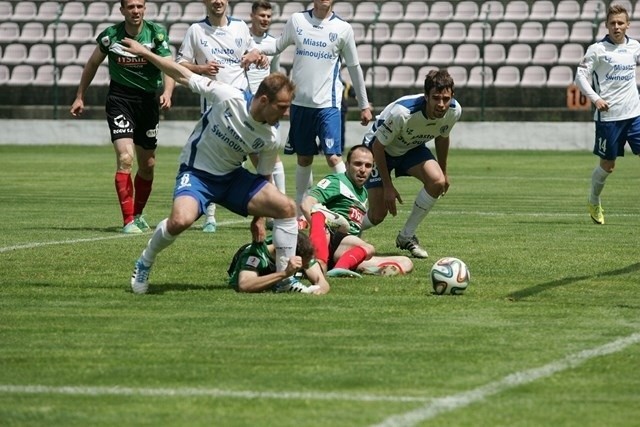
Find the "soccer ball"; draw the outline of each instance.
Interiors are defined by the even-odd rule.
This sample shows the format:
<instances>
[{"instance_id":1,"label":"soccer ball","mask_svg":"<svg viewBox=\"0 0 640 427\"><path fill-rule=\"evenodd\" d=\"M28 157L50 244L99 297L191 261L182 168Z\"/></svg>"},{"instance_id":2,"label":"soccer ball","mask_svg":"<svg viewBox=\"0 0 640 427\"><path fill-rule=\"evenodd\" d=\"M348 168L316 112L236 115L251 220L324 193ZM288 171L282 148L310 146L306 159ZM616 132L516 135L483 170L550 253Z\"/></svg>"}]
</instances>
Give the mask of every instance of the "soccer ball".
<instances>
[{"instance_id":1,"label":"soccer ball","mask_svg":"<svg viewBox=\"0 0 640 427\"><path fill-rule=\"evenodd\" d=\"M433 289L436 294L441 295L449 294L454 295L462 294L468 287L470 279L470 273L465 263L460 259L452 257L446 257L438 260L433 266L430 273Z\"/></svg>"}]
</instances>

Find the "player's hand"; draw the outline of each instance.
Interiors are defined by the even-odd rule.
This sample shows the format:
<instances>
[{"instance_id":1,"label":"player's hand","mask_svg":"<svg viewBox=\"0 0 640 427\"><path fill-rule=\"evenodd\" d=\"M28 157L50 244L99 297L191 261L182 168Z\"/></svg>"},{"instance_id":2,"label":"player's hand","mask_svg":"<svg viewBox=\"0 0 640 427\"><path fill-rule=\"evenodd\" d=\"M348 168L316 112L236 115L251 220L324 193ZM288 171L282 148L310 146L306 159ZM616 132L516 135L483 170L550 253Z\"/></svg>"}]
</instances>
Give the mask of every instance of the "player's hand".
<instances>
[{"instance_id":1,"label":"player's hand","mask_svg":"<svg viewBox=\"0 0 640 427\"><path fill-rule=\"evenodd\" d=\"M372 120L373 116L370 108L366 108L362 110L361 111L361 116L360 114L361 121L361 125L366 126Z\"/></svg>"},{"instance_id":2,"label":"player's hand","mask_svg":"<svg viewBox=\"0 0 640 427\"><path fill-rule=\"evenodd\" d=\"M207 63L202 65L201 70L201 75L214 76L218 74L220 69L225 68L224 65L212 60L207 62Z\"/></svg>"},{"instance_id":3,"label":"player's hand","mask_svg":"<svg viewBox=\"0 0 640 427\"><path fill-rule=\"evenodd\" d=\"M258 49L253 49L242 56L240 64L243 69L247 69L250 64L254 64L259 67L266 68L266 65L262 65L266 59L266 63L268 66L268 58L264 55L259 52Z\"/></svg>"},{"instance_id":4,"label":"player's hand","mask_svg":"<svg viewBox=\"0 0 640 427\"><path fill-rule=\"evenodd\" d=\"M168 110L171 108L172 104L172 98L171 94L162 93L159 99L159 104L161 109L164 110Z\"/></svg>"},{"instance_id":5,"label":"player's hand","mask_svg":"<svg viewBox=\"0 0 640 427\"><path fill-rule=\"evenodd\" d=\"M400 195L395 188L396 187L391 186L391 188L385 188L384 193L384 198L385 206L388 212L393 216L397 216L397 211L396 200L402 204L403 203L402 199Z\"/></svg>"},{"instance_id":6,"label":"player's hand","mask_svg":"<svg viewBox=\"0 0 640 427\"><path fill-rule=\"evenodd\" d=\"M296 272L302 268L302 258L299 256L294 256L290 258L289 258L285 272L287 276L291 276L295 274Z\"/></svg>"},{"instance_id":7,"label":"player's hand","mask_svg":"<svg viewBox=\"0 0 640 427\"><path fill-rule=\"evenodd\" d=\"M70 112L73 117L79 117L83 114L84 110L84 103L82 99L76 99L72 105L70 109Z\"/></svg>"},{"instance_id":8,"label":"player's hand","mask_svg":"<svg viewBox=\"0 0 640 427\"><path fill-rule=\"evenodd\" d=\"M595 106L598 111L605 112L609 110L609 106L607 102L604 100L600 98L595 102Z\"/></svg>"},{"instance_id":9,"label":"player's hand","mask_svg":"<svg viewBox=\"0 0 640 427\"><path fill-rule=\"evenodd\" d=\"M263 217L254 217L251 223L250 227L252 235L252 242L262 242L266 239L266 235L265 218Z\"/></svg>"},{"instance_id":10,"label":"player's hand","mask_svg":"<svg viewBox=\"0 0 640 427\"><path fill-rule=\"evenodd\" d=\"M138 42L132 39L126 37L120 41L124 46L124 50L128 52L138 56L142 56L148 49Z\"/></svg>"},{"instance_id":11,"label":"player's hand","mask_svg":"<svg viewBox=\"0 0 640 427\"><path fill-rule=\"evenodd\" d=\"M449 178L447 174L445 174L445 182L443 191L440 196L441 197L445 195L448 191L450 186L450 183Z\"/></svg>"}]
</instances>

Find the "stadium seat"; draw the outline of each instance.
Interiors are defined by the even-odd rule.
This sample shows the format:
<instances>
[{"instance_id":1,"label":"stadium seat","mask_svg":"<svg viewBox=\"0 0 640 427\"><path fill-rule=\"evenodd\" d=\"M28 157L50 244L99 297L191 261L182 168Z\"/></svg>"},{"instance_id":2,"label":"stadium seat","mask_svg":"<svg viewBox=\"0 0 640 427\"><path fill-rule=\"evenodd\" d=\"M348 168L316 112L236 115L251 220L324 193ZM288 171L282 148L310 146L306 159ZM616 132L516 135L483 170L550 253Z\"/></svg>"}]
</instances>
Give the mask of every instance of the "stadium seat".
<instances>
[{"instance_id":1,"label":"stadium seat","mask_svg":"<svg viewBox=\"0 0 640 427\"><path fill-rule=\"evenodd\" d=\"M53 86L55 79L55 67L49 64L47 65L42 65L37 68L35 76L32 84L35 86Z\"/></svg>"},{"instance_id":2,"label":"stadium seat","mask_svg":"<svg viewBox=\"0 0 640 427\"><path fill-rule=\"evenodd\" d=\"M442 29L442 33L440 38L440 42L445 43L449 43L458 44L463 43L466 37L466 26L463 22L459 22L453 21L445 24Z\"/></svg>"},{"instance_id":3,"label":"stadium seat","mask_svg":"<svg viewBox=\"0 0 640 427\"><path fill-rule=\"evenodd\" d=\"M457 66L449 66L447 69L453 80L456 88L466 86L467 81L468 77L468 72L466 67L462 66Z\"/></svg>"},{"instance_id":4,"label":"stadium seat","mask_svg":"<svg viewBox=\"0 0 640 427\"><path fill-rule=\"evenodd\" d=\"M92 24L87 22L79 22L71 25L67 41L69 43L73 43L79 45L83 44L88 43L94 40L94 29Z\"/></svg>"},{"instance_id":5,"label":"stadium seat","mask_svg":"<svg viewBox=\"0 0 640 427\"><path fill-rule=\"evenodd\" d=\"M114 2L111 9L111 12L108 19L110 23L111 22L115 23L123 21L123 17L120 11L120 2ZM154 13L157 14L157 5L152 2L145 2L146 6L145 17L146 20L151 20L155 19Z\"/></svg>"},{"instance_id":6,"label":"stadium seat","mask_svg":"<svg viewBox=\"0 0 640 427\"><path fill-rule=\"evenodd\" d=\"M20 38L21 33L20 32L20 28L18 24L14 22L0 22L0 43L5 44L12 43L16 41Z\"/></svg>"},{"instance_id":7,"label":"stadium seat","mask_svg":"<svg viewBox=\"0 0 640 427\"><path fill-rule=\"evenodd\" d=\"M527 21L522 24L518 37L518 43L529 43L533 44L538 43L543 40L544 34L544 28L540 22L533 22Z\"/></svg>"},{"instance_id":8,"label":"stadium seat","mask_svg":"<svg viewBox=\"0 0 640 427\"><path fill-rule=\"evenodd\" d=\"M410 1L406 6L403 21L414 22L424 22L428 20L429 16L429 11L428 7L427 2L423 1Z\"/></svg>"},{"instance_id":9,"label":"stadium seat","mask_svg":"<svg viewBox=\"0 0 640 427\"><path fill-rule=\"evenodd\" d=\"M9 82L10 76L10 71L8 67L6 65L0 64L0 85L5 85Z\"/></svg>"},{"instance_id":10,"label":"stadium seat","mask_svg":"<svg viewBox=\"0 0 640 427\"><path fill-rule=\"evenodd\" d=\"M451 2L447 1L436 1L431 5L430 10L429 17L429 21L452 21L454 14L454 8Z\"/></svg>"},{"instance_id":11,"label":"stadium seat","mask_svg":"<svg viewBox=\"0 0 640 427\"><path fill-rule=\"evenodd\" d=\"M31 1L20 1L15 3L11 20L15 22L26 22L35 21L37 14L37 6L35 2ZM13 75L12 78L13 81Z\"/></svg>"},{"instance_id":12,"label":"stadium seat","mask_svg":"<svg viewBox=\"0 0 640 427\"><path fill-rule=\"evenodd\" d=\"M370 24L368 28L366 33L365 40L377 44L383 44L388 42L391 36L391 30L388 23L383 23L379 22L374 25Z\"/></svg>"},{"instance_id":13,"label":"stadium seat","mask_svg":"<svg viewBox=\"0 0 640 427\"><path fill-rule=\"evenodd\" d=\"M594 41L594 30L592 22L588 21L577 21L574 22L570 33L568 38L569 42L573 43L577 43L590 44Z\"/></svg>"},{"instance_id":14,"label":"stadium seat","mask_svg":"<svg viewBox=\"0 0 640 427\"><path fill-rule=\"evenodd\" d=\"M80 81L81 75L82 75L83 67L79 65L68 65L63 67L60 73L60 77L58 83L61 86L77 86Z\"/></svg>"},{"instance_id":15,"label":"stadium seat","mask_svg":"<svg viewBox=\"0 0 640 427\"><path fill-rule=\"evenodd\" d=\"M10 86L30 86L35 78L35 72L33 66L29 65L22 64L16 66L12 69L10 78L6 85Z\"/></svg>"},{"instance_id":16,"label":"stadium seat","mask_svg":"<svg viewBox=\"0 0 640 427\"><path fill-rule=\"evenodd\" d=\"M47 23L52 22L56 19L59 11L62 12L61 5L58 1L46 1L41 3L38 9L38 12L35 18L35 21L43 23Z\"/></svg>"},{"instance_id":17,"label":"stadium seat","mask_svg":"<svg viewBox=\"0 0 640 427\"><path fill-rule=\"evenodd\" d=\"M508 52L505 62L505 64L510 65L525 65L531 63L532 59L532 48L530 44L526 43L518 43L510 46Z\"/></svg>"},{"instance_id":18,"label":"stadium seat","mask_svg":"<svg viewBox=\"0 0 640 427\"><path fill-rule=\"evenodd\" d=\"M245 1L241 1L236 3L233 7L233 11L232 16L249 22L252 8L252 3ZM201 1L199 5L202 12L200 20L206 16L206 12L203 3L202 5ZM193 2L186 5L197 5L198 3ZM182 19L183 22L189 22L188 20ZM274 18L272 14L272 22L274 22ZM191 6L190 10L194 8L194 6ZM191 10L190 13L194 13ZM185 13L186 15L186 8Z\"/></svg>"},{"instance_id":19,"label":"stadium seat","mask_svg":"<svg viewBox=\"0 0 640 427\"><path fill-rule=\"evenodd\" d=\"M43 42L52 43L54 42L54 37L56 43L64 43L67 41L69 34L69 28L67 24L68 23L61 22L57 23L52 23L48 25L44 36L42 39Z\"/></svg>"},{"instance_id":20,"label":"stadium seat","mask_svg":"<svg viewBox=\"0 0 640 427\"><path fill-rule=\"evenodd\" d=\"M479 14L478 19L483 20L486 18L490 21L499 21L503 19L504 13L504 6L501 1L486 1L482 3Z\"/></svg>"},{"instance_id":21,"label":"stadium seat","mask_svg":"<svg viewBox=\"0 0 640 427\"><path fill-rule=\"evenodd\" d=\"M370 1L365 1L357 3L354 13L353 20L357 22L367 23L371 23L379 12L378 6L376 2Z\"/></svg>"},{"instance_id":22,"label":"stadium seat","mask_svg":"<svg viewBox=\"0 0 640 427\"><path fill-rule=\"evenodd\" d=\"M485 64L490 65L499 65L503 64L506 60L506 51L504 45L491 43L485 45L484 50L484 58Z\"/></svg>"},{"instance_id":23,"label":"stadium seat","mask_svg":"<svg viewBox=\"0 0 640 427\"><path fill-rule=\"evenodd\" d=\"M63 7L61 17L60 15L60 20L64 22L79 22L83 21L86 13L84 3L77 1L70 1L65 3Z\"/></svg>"},{"instance_id":24,"label":"stadium seat","mask_svg":"<svg viewBox=\"0 0 640 427\"><path fill-rule=\"evenodd\" d=\"M555 18L557 20L571 21L578 20L580 16L581 11L581 7L577 0L562 0L558 2L556 9Z\"/></svg>"},{"instance_id":25,"label":"stadium seat","mask_svg":"<svg viewBox=\"0 0 640 427\"><path fill-rule=\"evenodd\" d=\"M4 51L2 58L0 62L7 65L17 65L25 62L28 56L28 50L27 46L21 43L13 43L5 46Z\"/></svg>"},{"instance_id":26,"label":"stadium seat","mask_svg":"<svg viewBox=\"0 0 640 427\"><path fill-rule=\"evenodd\" d=\"M557 63L558 59L558 52L557 48L555 44L545 43L540 44L536 45L534 51L532 59L532 64L537 65L553 65Z\"/></svg>"},{"instance_id":27,"label":"stadium seat","mask_svg":"<svg viewBox=\"0 0 640 427\"><path fill-rule=\"evenodd\" d=\"M467 30L467 34L465 40L466 43L475 43L480 44L489 42L492 38L491 25L487 23L481 22L471 22Z\"/></svg>"},{"instance_id":28,"label":"stadium seat","mask_svg":"<svg viewBox=\"0 0 640 427\"><path fill-rule=\"evenodd\" d=\"M426 64L428 60L429 55L427 46L421 43L414 44L406 45L404 53L402 64L406 65L419 66Z\"/></svg>"},{"instance_id":29,"label":"stadium seat","mask_svg":"<svg viewBox=\"0 0 640 427\"><path fill-rule=\"evenodd\" d=\"M496 43L510 44L516 42L518 35L518 29L517 25L513 22L503 21L505 22L498 22L495 26L492 37L491 42Z\"/></svg>"},{"instance_id":30,"label":"stadium seat","mask_svg":"<svg viewBox=\"0 0 640 427\"><path fill-rule=\"evenodd\" d=\"M10 20L13 13L13 7L10 1L0 1L0 22L6 22Z\"/></svg>"},{"instance_id":31,"label":"stadium seat","mask_svg":"<svg viewBox=\"0 0 640 427\"><path fill-rule=\"evenodd\" d=\"M77 50L75 45L68 43L56 45L55 52L55 58L56 64L61 65L67 65L75 63L77 56Z\"/></svg>"},{"instance_id":32,"label":"stadium seat","mask_svg":"<svg viewBox=\"0 0 640 427\"><path fill-rule=\"evenodd\" d=\"M598 0L588 0L583 3L582 10L579 20L593 21L596 17L600 21L606 19L606 14L607 8L605 2ZM620 4L620 1L614 1L615 4ZM631 9L626 9L629 11Z\"/></svg>"},{"instance_id":33,"label":"stadium seat","mask_svg":"<svg viewBox=\"0 0 640 427\"><path fill-rule=\"evenodd\" d=\"M402 3L398 1L386 1L382 3L380 10L379 20L383 22L390 22L392 23L402 21L404 14L404 8Z\"/></svg>"},{"instance_id":34,"label":"stadium seat","mask_svg":"<svg viewBox=\"0 0 640 427\"><path fill-rule=\"evenodd\" d=\"M359 61L361 65L371 65L373 61L373 57L377 57L377 50L372 44L364 43L356 46Z\"/></svg>"},{"instance_id":35,"label":"stadium seat","mask_svg":"<svg viewBox=\"0 0 640 427\"><path fill-rule=\"evenodd\" d=\"M28 22L23 25L18 41L22 43L31 44L40 42L44 39L45 31L44 25L40 22Z\"/></svg>"},{"instance_id":36,"label":"stadium seat","mask_svg":"<svg viewBox=\"0 0 640 427\"><path fill-rule=\"evenodd\" d=\"M418 70L416 74L416 79L414 85L414 87L421 88L421 90L424 86L424 83L426 75L431 71L440 69L438 68L440 67L432 66L423 66L418 69Z\"/></svg>"},{"instance_id":37,"label":"stadium seat","mask_svg":"<svg viewBox=\"0 0 640 427\"><path fill-rule=\"evenodd\" d=\"M416 34L416 29L414 24L410 22L399 22L394 25L391 34L389 41L392 43L403 44L409 44L414 42Z\"/></svg>"},{"instance_id":38,"label":"stadium seat","mask_svg":"<svg viewBox=\"0 0 640 427\"><path fill-rule=\"evenodd\" d=\"M408 88L413 87L415 80L415 71L413 67L404 65L396 65L392 70L389 82L389 87L394 88Z\"/></svg>"},{"instance_id":39,"label":"stadium seat","mask_svg":"<svg viewBox=\"0 0 640 427\"><path fill-rule=\"evenodd\" d=\"M103 22L105 23L100 23L97 25L95 27L94 33L93 40L96 40L100 33L101 33L107 28L115 24L111 22Z\"/></svg>"},{"instance_id":40,"label":"stadium seat","mask_svg":"<svg viewBox=\"0 0 640 427\"><path fill-rule=\"evenodd\" d=\"M364 24L359 22L352 22L351 25L354 33L354 37L356 44L361 43L365 41L366 32L366 28ZM273 26L275 24L272 24L272 28Z\"/></svg>"},{"instance_id":41,"label":"stadium seat","mask_svg":"<svg viewBox=\"0 0 640 427\"><path fill-rule=\"evenodd\" d=\"M367 69L365 76L365 86L369 88L374 88L378 87L383 88L387 87L389 84L390 76L388 68L384 66L374 66Z\"/></svg>"},{"instance_id":42,"label":"stadium seat","mask_svg":"<svg viewBox=\"0 0 640 427\"><path fill-rule=\"evenodd\" d=\"M547 25L542 41L545 43L555 43L560 44L565 43L569 39L570 31L569 26L566 22L562 21L550 21Z\"/></svg>"},{"instance_id":43,"label":"stadium seat","mask_svg":"<svg viewBox=\"0 0 640 427\"><path fill-rule=\"evenodd\" d=\"M577 43L568 43L561 46L558 58L558 63L564 65L577 66L583 58L585 51L582 45Z\"/></svg>"},{"instance_id":44,"label":"stadium seat","mask_svg":"<svg viewBox=\"0 0 640 427\"><path fill-rule=\"evenodd\" d=\"M184 8L182 16L180 19L181 22L194 23L203 20L206 16L206 11L203 3L199 2L192 2L186 4ZM236 7L233 7L233 16L237 18L245 20L245 16L246 15L240 15L236 13ZM246 19L249 19L249 15L247 13ZM238 3L237 5L246 3Z\"/></svg>"},{"instance_id":45,"label":"stadium seat","mask_svg":"<svg viewBox=\"0 0 640 427\"><path fill-rule=\"evenodd\" d=\"M354 7L352 3L347 1L336 2L333 6L333 12L337 15L342 19L346 21L352 21L354 14Z\"/></svg>"},{"instance_id":46,"label":"stadium seat","mask_svg":"<svg viewBox=\"0 0 640 427\"><path fill-rule=\"evenodd\" d=\"M505 65L498 68L495 75L495 79L493 83L494 86L503 88L506 87L517 87L520 83L520 71L518 67L514 66Z\"/></svg>"},{"instance_id":47,"label":"stadium seat","mask_svg":"<svg viewBox=\"0 0 640 427\"><path fill-rule=\"evenodd\" d=\"M110 8L108 4L104 1L98 1L90 3L87 7L84 19L84 21L95 23L108 21L110 14Z\"/></svg>"},{"instance_id":48,"label":"stadium seat","mask_svg":"<svg viewBox=\"0 0 640 427\"><path fill-rule=\"evenodd\" d=\"M565 88L572 84L574 79L573 70L571 67L564 65L558 65L552 67L549 72L547 83L546 82L547 87L560 87Z\"/></svg>"},{"instance_id":49,"label":"stadium seat","mask_svg":"<svg viewBox=\"0 0 640 427\"><path fill-rule=\"evenodd\" d=\"M491 67L485 66L484 68L481 66L473 66L469 71L469 76L467 82L467 87L480 87L484 84L485 88L486 87L492 86L494 78L493 75L493 71Z\"/></svg>"},{"instance_id":50,"label":"stadium seat","mask_svg":"<svg viewBox=\"0 0 640 427\"><path fill-rule=\"evenodd\" d=\"M472 65L477 65L480 61L481 56L480 51L480 47L476 44L462 44L457 47L456 52L454 59L453 64L458 65L463 65L467 66Z\"/></svg>"},{"instance_id":51,"label":"stadium seat","mask_svg":"<svg viewBox=\"0 0 640 427\"><path fill-rule=\"evenodd\" d=\"M527 20L529 17L529 5L526 1L522 0L510 0L506 5L505 12L503 18L506 21L516 21L518 22Z\"/></svg>"},{"instance_id":52,"label":"stadium seat","mask_svg":"<svg viewBox=\"0 0 640 427\"><path fill-rule=\"evenodd\" d=\"M377 62L382 65L397 65L401 63L404 55L401 45L392 43L388 43L381 46L378 53Z\"/></svg>"},{"instance_id":53,"label":"stadium seat","mask_svg":"<svg viewBox=\"0 0 640 427\"><path fill-rule=\"evenodd\" d=\"M287 22L293 13L301 12L307 9L307 8L303 3L299 2L294 2L296 1L291 2L287 1L284 5L281 10L281 12L276 21L283 22Z\"/></svg>"},{"instance_id":54,"label":"stadium seat","mask_svg":"<svg viewBox=\"0 0 640 427\"><path fill-rule=\"evenodd\" d=\"M626 34L628 37L640 40L640 21L631 21L629 28ZM602 34L603 37L606 33L606 32Z\"/></svg>"},{"instance_id":55,"label":"stadium seat","mask_svg":"<svg viewBox=\"0 0 640 427\"><path fill-rule=\"evenodd\" d=\"M455 12L452 19L455 21L466 22L475 21L479 19L479 11L478 2L474 1L463 0L458 3L455 9Z\"/></svg>"},{"instance_id":56,"label":"stadium seat","mask_svg":"<svg viewBox=\"0 0 640 427\"><path fill-rule=\"evenodd\" d=\"M544 87L547 83L547 76L546 69L542 66L531 65L524 69L520 83L520 87L534 87L539 88Z\"/></svg>"},{"instance_id":57,"label":"stadium seat","mask_svg":"<svg viewBox=\"0 0 640 427\"><path fill-rule=\"evenodd\" d=\"M555 13L555 7L553 2L548 0L537 0L532 3L531 10L530 14L528 18L529 21L548 21L554 19Z\"/></svg>"},{"instance_id":58,"label":"stadium seat","mask_svg":"<svg viewBox=\"0 0 640 427\"><path fill-rule=\"evenodd\" d=\"M158 16L156 19L157 22L163 24L168 24L180 21L183 14L182 7L179 2L173 1L169 1L167 2L162 2L158 12Z\"/></svg>"},{"instance_id":59,"label":"stadium seat","mask_svg":"<svg viewBox=\"0 0 640 427\"><path fill-rule=\"evenodd\" d=\"M39 43L31 46L27 57L23 62L30 65L39 65L48 64L52 62L53 58L52 48L49 44Z\"/></svg>"},{"instance_id":60,"label":"stadium seat","mask_svg":"<svg viewBox=\"0 0 640 427\"><path fill-rule=\"evenodd\" d=\"M84 66L86 64L96 48L97 48L97 44L87 44L83 45L78 48L76 60L73 63ZM104 60L107 61L107 59Z\"/></svg>"},{"instance_id":61,"label":"stadium seat","mask_svg":"<svg viewBox=\"0 0 640 427\"><path fill-rule=\"evenodd\" d=\"M453 46L449 44L437 44L431 47L430 52L428 63L432 65L445 66L452 64L455 56L455 54Z\"/></svg>"},{"instance_id":62,"label":"stadium seat","mask_svg":"<svg viewBox=\"0 0 640 427\"><path fill-rule=\"evenodd\" d=\"M190 25L189 23L179 22L174 22L170 27L168 32L168 36L170 44L173 44L177 46L181 45L183 41L187 31Z\"/></svg>"},{"instance_id":63,"label":"stadium seat","mask_svg":"<svg viewBox=\"0 0 640 427\"><path fill-rule=\"evenodd\" d=\"M280 37L283 31L285 24L286 23L280 22L275 22L277 23L272 23L269 28L268 33L277 38Z\"/></svg>"},{"instance_id":64,"label":"stadium seat","mask_svg":"<svg viewBox=\"0 0 640 427\"><path fill-rule=\"evenodd\" d=\"M441 33L440 24L433 22L422 22L418 27L416 32L415 41L417 43L434 44L440 42Z\"/></svg>"}]
</instances>

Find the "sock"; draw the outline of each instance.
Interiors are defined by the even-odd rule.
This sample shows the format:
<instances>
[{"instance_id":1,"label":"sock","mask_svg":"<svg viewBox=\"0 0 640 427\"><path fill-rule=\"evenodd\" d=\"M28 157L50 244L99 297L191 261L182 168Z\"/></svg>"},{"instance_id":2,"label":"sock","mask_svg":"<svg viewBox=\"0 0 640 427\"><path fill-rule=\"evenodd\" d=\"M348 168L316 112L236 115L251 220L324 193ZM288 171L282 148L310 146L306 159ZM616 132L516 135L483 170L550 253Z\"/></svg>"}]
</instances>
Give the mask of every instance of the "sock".
<instances>
[{"instance_id":1,"label":"sock","mask_svg":"<svg viewBox=\"0 0 640 427\"><path fill-rule=\"evenodd\" d=\"M354 269L362 262L366 259L367 253L363 247L359 246L355 246L346 251L338 260L333 268Z\"/></svg>"},{"instance_id":2,"label":"sock","mask_svg":"<svg viewBox=\"0 0 640 427\"><path fill-rule=\"evenodd\" d=\"M600 195L603 190L605 183L605 181L610 174L610 173L606 171L599 165L594 168L592 173L591 182L591 191L589 197L589 203L592 204L597 205L601 203L600 199Z\"/></svg>"},{"instance_id":3,"label":"sock","mask_svg":"<svg viewBox=\"0 0 640 427\"><path fill-rule=\"evenodd\" d=\"M415 233L418 226L423 220L435 204L437 199L428 194L424 188L422 188L417 195L411 212L400 234L405 237L412 237Z\"/></svg>"},{"instance_id":4,"label":"sock","mask_svg":"<svg viewBox=\"0 0 640 427\"><path fill-rule=\"evenodd\" d=\"M273 230L273 243L275 247L276 271L282 271L286 270L289 258L295 256L297 244L297 238L298 230L296 217L292 218L274 219Z\"/></svg>"},{"instance_id":5,"label":"sock","mask_svg":"<svg viewBox=\"0 0 640 427\"><path fill-rule=\"evenodd\" d=\"M274 169L272 174L274 183L278 189L281 193L286 194L285 183L285 173L282 161L279 161L275 163Z\"/></svg>"},{"instance_id":6,"label":"sock","mask_svg":"<svg viewBox=\"0 0 640 427\"><path fill-rule=\"evenodd\" d=\"M166 228L167 218L166 218L158 224L153 234L146 247L143 251L141 256L143 261L146 266L151 266L159 253L174 242L177 236L174 236L169 233Z\"/></svg>"},{"instance_id":7,"label":"sock","mask_svg":"<svg viewBox=\"0 0 640 427\"><path fill-rule=\"evenodd\" d=\"M365 215L361 225L361 230L364 231L371 228L375 226L370 220L368 216L368 211Z\"/></svg>"},{"instance_id":8,"label":"sock","mask_svg":"<svg viewBox=\"0 0 640 427\"><path fill-rule=\"evenodd\" d=\"M305 196L308 189L311 185L312 179L312 166L303 166L297 165L296 170L296 204L298 211L298 215L300 215L299 206Z\"/></svg>"},{"instance_id":9,"label":"sock","mask_svg":"<svg viewBox=\"0 0 640 427\"><path fill-rule=\"evenodd\" d=\"M325 223L326 220L324 215L320 212L316 212L311 215L311 220L309 236L311 242L316 252L315 256L317 260L324 262L326 266L328 264L329 252Z\"/></svg>"},{"instance_id":10,"label":"sock","mask_svg":"<svg viewBox=\"0 0 640 427\"><path fill-rule=\"evenodd\" d=\"M346 171L346 166L344 162L340 161L332 168L332 169L334 173L345 173Z\"/></svg>"},{"instance_id":11,"label":"sock","mask_svg":"<svg viewBox=\"0 0 640 427\"><path fill-rule=\"evenodd\" d=\"M134 215L140 215L145 207L151 193L153 180L146 180L140 177L137 173L134 179Z\"/></svg>"},{"instance_id":12,"label":"sock","mask_svg":"<svg viewBox=\"0 0 640 427\"><path fill-rule=\"evenodd\" d=\"M216 222L215 218L216 208L216 204L214 203L209 203L206 208L206 222L212 223Z\"/></svg>"},{"instance_id":13,"label":"sock","mask_svg":"<svg viewBox=\"0 0 640 427\"><path fill-rule=\"evenodd\" d=\"M117 194L119 201L123 219L125 225L134 220L134 210L133 187L130 173L121 171L115 173L115 185Z\"/></svg>"}]
</instances>

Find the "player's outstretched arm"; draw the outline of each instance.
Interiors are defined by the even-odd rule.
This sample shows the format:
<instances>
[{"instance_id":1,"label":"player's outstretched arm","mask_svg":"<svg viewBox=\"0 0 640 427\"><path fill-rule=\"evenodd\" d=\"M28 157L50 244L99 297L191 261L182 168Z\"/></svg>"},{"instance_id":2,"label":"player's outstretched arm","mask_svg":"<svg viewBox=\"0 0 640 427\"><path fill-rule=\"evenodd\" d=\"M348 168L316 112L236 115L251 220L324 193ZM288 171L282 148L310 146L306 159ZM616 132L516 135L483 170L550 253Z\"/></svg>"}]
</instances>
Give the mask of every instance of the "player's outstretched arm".
<instances>
[{"instance_id":1,"label":"player's outstretched arm","mask_svg":"<svg viewBox=\"0 0 640 427\"><path fill-rule=\"evenodd\" d=\"M186 86L188 86L189 79L193 74L191 71L173 61L172 57L162 57L155 54L145 47L136 41L125 37L122 41L126 51L134 54L148 60L164 73L175 80L176 82Z\"/></svg>"}]
</instances>

